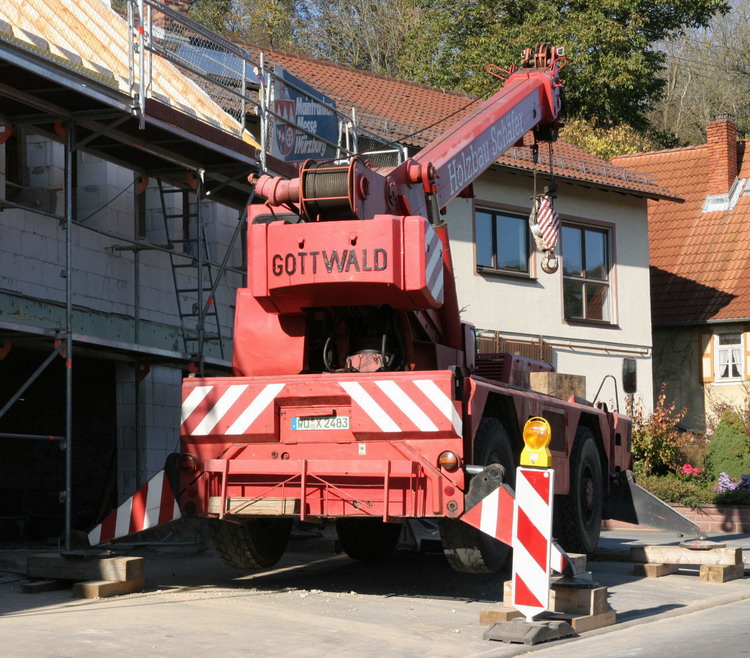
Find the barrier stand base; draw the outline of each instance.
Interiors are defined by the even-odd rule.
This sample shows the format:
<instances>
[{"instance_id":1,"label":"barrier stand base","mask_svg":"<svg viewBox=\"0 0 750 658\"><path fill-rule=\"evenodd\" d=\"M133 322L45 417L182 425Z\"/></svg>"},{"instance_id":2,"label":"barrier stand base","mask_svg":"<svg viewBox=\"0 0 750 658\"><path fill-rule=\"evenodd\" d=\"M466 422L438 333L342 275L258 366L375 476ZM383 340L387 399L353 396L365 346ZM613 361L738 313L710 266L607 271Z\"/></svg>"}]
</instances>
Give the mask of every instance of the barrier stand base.
<instances>
[{"instance_id":1,"label":"barrier stand base","mask_svg":"<svg viewBox=\"0 0 750 658\"><path fill-rule=\"evenodd\" d=\"M581 633L616 623L616 613L608 604L608 591L606 587L601 587L595 582L584 579L563 578L551 584L550 601L551 612L543 613L541 622L566 622L575 633ZM480 611L480 624L486 625L515 622L523 622L523 615L514 608L504 607ZM503 597L505 601L512 601L512 581L505 581ZM513 633L520 633L514 626ZM517 640L505 640L511 642Z\"/></svg>"},{"instance_id":2,"label":"barrier stand base","mask_svg":"<svg viewBox=\"0 0 750 658\"><path fill-rule=\"evenodd\" d=\"M575 631L571 625L565 621L557 620L544 620L528 622L521 618L515 620L496 622L483 633L483 640L489 640L532 645L556 640L575 635Z\"/></svg>"}]
</instances>

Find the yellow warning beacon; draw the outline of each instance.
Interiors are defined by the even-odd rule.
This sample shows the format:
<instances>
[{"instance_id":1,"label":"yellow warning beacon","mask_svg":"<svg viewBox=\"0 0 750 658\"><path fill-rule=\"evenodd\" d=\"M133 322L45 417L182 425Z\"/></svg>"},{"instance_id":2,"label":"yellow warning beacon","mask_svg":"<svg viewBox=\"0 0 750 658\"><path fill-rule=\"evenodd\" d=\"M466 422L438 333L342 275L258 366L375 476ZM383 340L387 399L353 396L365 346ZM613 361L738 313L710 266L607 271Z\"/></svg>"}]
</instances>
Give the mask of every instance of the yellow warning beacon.
<instances>
[{"instance_id":1,"label":"yellow warning beacon","mask_svg":"<svg viewBox=\"0 0 750 658\"><path fill-rule=\"evenodd\" d=\"M520 465L544 468L551 468L551 454L548 447L551 441L551 427L549 423L546 419L539 417L532 417L526 423L523 430L523 438L525 445L520 457Z\"/></svg>"}]
</instances>

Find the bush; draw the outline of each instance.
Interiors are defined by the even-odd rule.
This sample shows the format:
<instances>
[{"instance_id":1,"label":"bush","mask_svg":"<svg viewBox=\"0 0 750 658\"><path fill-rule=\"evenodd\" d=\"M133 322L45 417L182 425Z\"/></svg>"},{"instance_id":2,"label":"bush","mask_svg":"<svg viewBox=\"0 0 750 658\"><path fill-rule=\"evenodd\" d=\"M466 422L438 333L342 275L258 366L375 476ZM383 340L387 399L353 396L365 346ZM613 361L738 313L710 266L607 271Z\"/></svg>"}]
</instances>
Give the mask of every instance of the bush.
<instances>
[{"instance_id":1,"label":"bush","mask_svg":"<svg viewBox=\"0 0 750 658\"><path fill-rule=\"evenodd\" d=\"M715 504L724 505L750 505L750 491L744 490L735 490L721 493L717 493L715 497Z\"/></svg>"},{"instance_id":2,"label":"bush","mask_svg":"<svg viewBox=\"0 0 750 658\"><path fill-rule=\"evenodd\" d=\"M693 481L685 480L674 474L669 474L664 476L642 476L637 479L637 483L665 502L680 504L690 507L701 507L707 505L714 504L719 494L699 481Z\"/></svg>"},{"instance_id":3,"label":"bush","mask_svg":"<svg viewBox=\"0 0 750 658\"><path fill-rule=\"evenodd\" d=\"M676 402L666 403L665 387L663 385L653 411L648 415L644 413L641 401L635 404L632 413L633 428L632 433L632 450L634 459L637 463L637 471L647 476L654 475L666 475L682 466L680 445L681 435L675 426L684 416L687 410L676 411Z\"/></svg>"},{"instance_id":4,"label":"bush","mask_svg":"<svg viewBox=\"0 0 750 658\"><path fill-rule=\"evenodd\" d=\"M735 411L724 411L711 439L706 453L704 463L709 474L716 480L722 472L731 477L739 477L750 472L750 443L747 436L743 419Z\"/></svg>"},{"instance_id":5,"label":"bush","mask_svg":"<svg viewBox=\"0 0 750 658\"><path fill-rule=\"evenodd\" d=\"M695 433L691 431L685 431L680 435L677 446L681 463L690 465L701 470L705 469L705 456L708 446L708 441L704 435Z\"/></svg>"}]
</instances>

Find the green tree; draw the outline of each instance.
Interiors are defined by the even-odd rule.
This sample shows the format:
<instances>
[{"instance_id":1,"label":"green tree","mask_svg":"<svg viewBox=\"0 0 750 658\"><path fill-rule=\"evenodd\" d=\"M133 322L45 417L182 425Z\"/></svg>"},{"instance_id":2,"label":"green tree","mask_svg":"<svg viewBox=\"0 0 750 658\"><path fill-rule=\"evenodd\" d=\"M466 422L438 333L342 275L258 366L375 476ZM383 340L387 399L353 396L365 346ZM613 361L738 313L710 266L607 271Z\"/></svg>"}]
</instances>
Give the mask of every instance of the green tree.
<instances>
[{"instance_id":1,"label":"green tree","mask_svg":"<svg viewBox=\"0 0 750 658\"><path fill-rule=\"evenodd\" d=\"M564 48L568 62L563 72L567 95L567 114L587 119L601 126L630 125L641 131L649 127L647 115L662 93L666 80L658 75L664 66L665 56L655 45L689 28L705 26L713 15L727 11L725 0L583 0L576 2L549 0L530 2L511 0L416 0L427 10L428 26L415 28L410 34L410 61L402 63L403 74L428 83L478 94L486 94L493 85L492 79L483 72L486 64L508 65L517 61L522 50L539 42L548 42Z\"/></svg>"},{"instance_id":2,"label":"green tree","mask_svg":"<svg viewBox=\"0 0 750 658\"><path fill-rule=\"evenodd\" d=\"M293 48L296 41L302 11L296 0L192 0L188 16L215 32L262 47L277 48Z\"/></svg>"},{"instance_id":3,"label":"green tree","mask_svg":"<svg viewBox=\"0 0 750 658\"><path fill-rule=\"evenodd\" d=\"M618 155L631 154L660 149L678 145L672 141L668 135L660 134L650 131L639 131L626 124L603 127L581 118L571 118L566 121L560 133L561 139L605 160L609 160Z\"/></svg>"},{"instance_id":4,"label":"green tree","mask_svg":"<svg viewBox=\"0 0 750 658\"><path fill-rule=\"evenodd\" d=\"M730 13L715 16L707 27L690 30L663 45L666 56L666 67L661 74L665 81L665 92L651 115L652 124L656 128L674 133L682 144L705 144L707 122L717 115L729 114L735 117L740 137L750 135L750 107L746 101L750 92L750 0L732 0Z\"/></svg>"},{"instance_id":5,"label":"green tree","mask_svg":"<svg viewBox=\"0 0 750 658\"><path fill-rule=\"evenodd\" d=\"M297 46L309 54L332 62L394 77L404 77L404 62L409 62L410 53L407 48L407 40L410 34L415 33L424 27L431 29L429 13L412 0L309 0L299 5L298 20Z\"/></svg>"}]
</instances>

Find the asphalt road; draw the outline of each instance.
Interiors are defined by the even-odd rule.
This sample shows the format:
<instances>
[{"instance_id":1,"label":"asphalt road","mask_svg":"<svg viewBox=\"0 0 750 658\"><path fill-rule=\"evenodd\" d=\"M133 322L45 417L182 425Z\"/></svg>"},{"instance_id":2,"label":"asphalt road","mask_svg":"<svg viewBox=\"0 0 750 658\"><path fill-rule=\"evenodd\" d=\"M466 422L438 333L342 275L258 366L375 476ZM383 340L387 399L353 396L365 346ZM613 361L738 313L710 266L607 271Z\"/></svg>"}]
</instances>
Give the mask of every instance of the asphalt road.
<instances>
[{"instance_id":1,"label":"asphalt road","mask_svg":"<svg viewBox=\"0 0 750 658\"><path fill-rule=\"evenodd\" d=\"M630 625L626 628L615 628L606 633L576 639L547 646L538 645L531 655L541 658L546 656L575 657L595 656L613 658L667 656L677 656L684 658L719 656L730 658L750 655L750 600L743 600L653 622L646 620L637 625Z\"/></svg>"}]
</instances>

